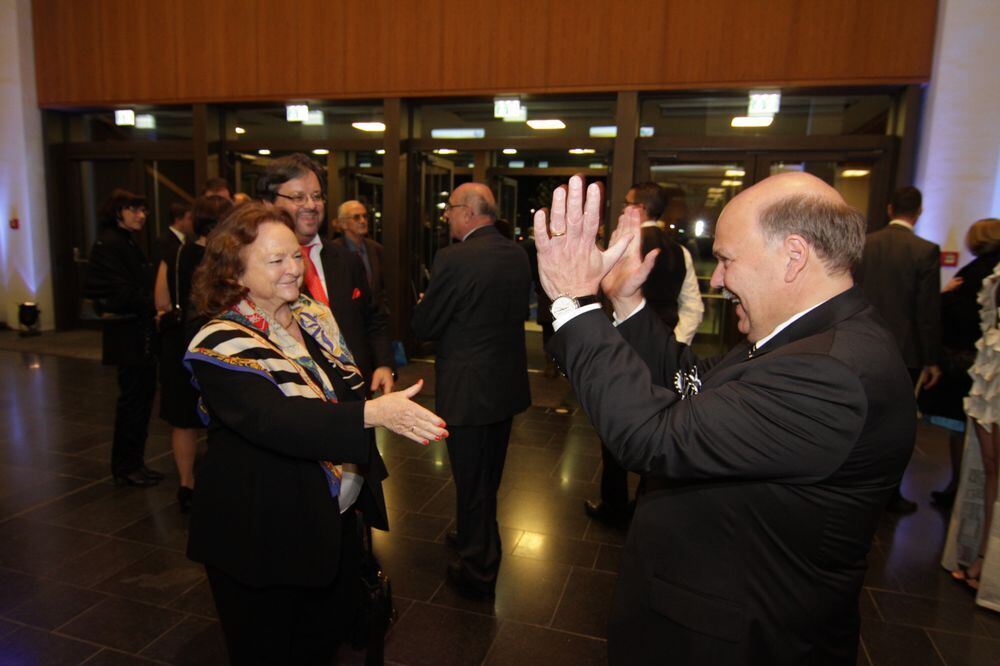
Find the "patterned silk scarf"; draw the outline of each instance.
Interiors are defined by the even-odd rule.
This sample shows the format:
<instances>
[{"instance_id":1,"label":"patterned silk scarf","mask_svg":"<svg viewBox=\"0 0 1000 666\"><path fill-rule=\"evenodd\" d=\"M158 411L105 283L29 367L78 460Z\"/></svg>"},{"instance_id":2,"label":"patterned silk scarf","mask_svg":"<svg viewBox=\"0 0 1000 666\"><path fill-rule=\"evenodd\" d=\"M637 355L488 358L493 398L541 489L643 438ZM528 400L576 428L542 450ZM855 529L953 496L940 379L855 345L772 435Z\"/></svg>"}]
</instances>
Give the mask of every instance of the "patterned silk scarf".
<instances>
[{"instance_id":1,"label":"patterned silk scarf","mask_svg":"<svg viewBox=\"0 0 1000 666\"><path fill-rule=\"evenodd\" d=\"M184 358L190 372L190 360L204 361L227 369L252 373L266 378L273 383L286 395L337 402L338 398L329 377L314 361L305 346L292 336L288 330L258 307L250 298L246 298L205 325L193 339ZM302 295L291 306L292 313L302 332L315 340L326 358L351 389L363 395L364 380L348 348L330 309L321 303ZM320 460L333 498L339 495L342 466ZM200 402L202 420L208 423L208 412Z\"/></svg>"}]
</instances>

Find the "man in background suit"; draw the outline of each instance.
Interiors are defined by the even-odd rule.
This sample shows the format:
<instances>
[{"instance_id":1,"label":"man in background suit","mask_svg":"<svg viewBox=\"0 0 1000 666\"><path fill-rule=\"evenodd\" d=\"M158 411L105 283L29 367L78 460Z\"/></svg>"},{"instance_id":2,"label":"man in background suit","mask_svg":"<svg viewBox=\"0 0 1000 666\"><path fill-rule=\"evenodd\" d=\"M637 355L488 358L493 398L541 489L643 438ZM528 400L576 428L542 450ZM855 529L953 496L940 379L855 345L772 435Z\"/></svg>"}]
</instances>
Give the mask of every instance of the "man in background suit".
<instances>
[{"instance_id":1,"label":"man in background suit","mask_svg":"<svg viewBox=\"0 0 1000 666\"><path fill-rule=\"evenodd\" d=\"M665 211L667 199L665 190L653 181L634 184L627 193L623 208L635 207L640 219L642 256L656 249L660 251L642 288L647 302L668 330L672 330L678 341L690 345L703 316L704 308L692 260L689 251L669 237L659 221ZM583 505L588 516L613 526L626 525L630 515L626 471L602 443L602 471L600 485L601 499L599 503L587 499Z\"/></svg>"},{"instance_id":2,"label":"man in background suit","mask_svg":"<svg viewBox=\"0 0 1000 666\"><path fill-rule=\"evenodd\" d=\"M447 580L464 597L493 599L501 557L501 542L496 520L498 488L501 480L513 415L530 406L524 328L531 274L527 254L495 228L496 202L487 185L469 182L454 189L444 213L455 243L438 251L434 259L431 282L414 312L412 326L419 339L437 341L435 410L449 425L447 445L456 491L457 533L449 535L449 544L457 550L460 561L448 567Z\"/></svg>"},{"instance_id":3,"label":"man in background suit","mask_svg":"<svg viewBox=\"0 0 1000 666\"><path fill-rule=\"evenodd\" d=\"M324 178L321 169L304 154L294 154L271 162L257 184L257 196L287 211L293 219L295 233L302 247L304 275L302 289L314 298L329 305L359 368L368 382L370 391L391 392L394 386L393 363L386 307L372 296L362 262L342 246L321 239L319 232L325 218Z\"/></svg>"},{"instance_id":4,"label":"man in background suit","mask_svg":"<svg viewBox=\"0 0 1000 666\"><path fill-rule=\"evenodd\" d=\"M767 179L734 197L719 217L713 250L719 262L710 282L733 298L739 330L748 338L722 357L700 362L666 330L642 298L642 286L656 255L641 256L637 213L626 209L606 253L593 243L601 211L600 188L594 183L584 196L580 177L554 195L550 224L535 218L541 280L553 303L557 331L550 345L600 436L626 468L645 474L648 490L639 501L624 551L607 637L611 664L856 664L859 626L858 599L866 569L865 558L881 513L911 454L915 404L906 369L892 338L851 277L851 265L861 257L866 222L834 189L807 173L785 173ZM600 288L611 298L618 326L578 301Z\"/></svg>"},{"instance_id":5,"label":"man in background suit","mask_svg":"<svg viewBox=\"0 0 1000 666\"><path fill-rule=\"evenodd\" d=\"M916 187L904 187L894 192L888 211L891 220L886 227L869 235L866 240L863 257L855 276L869 301L885 321L898 344L914 384L929 388L939 381L941 374L938 364L941 346L940 291L940 246L916 236L914 228L922 211L922 194ZM886 508L895 513L910 513L916 510L918 504L905 498L897 491Z\"/></svg>"},{"instance_id":6,"label":"man in background suit","mask_svg":"<svg viewBox=\"0 0 1000 666\"><path fill-rule=\"evenodd\" d=\"M366 207L358 200L349 200L339 206L337 219L343 235L332 242L343 247L359 258L364 266L373 299L378 303L383 303L385 296L384 281L382 271L382 245L368 237L370 220Z\"/></svg>"}]
</instances>

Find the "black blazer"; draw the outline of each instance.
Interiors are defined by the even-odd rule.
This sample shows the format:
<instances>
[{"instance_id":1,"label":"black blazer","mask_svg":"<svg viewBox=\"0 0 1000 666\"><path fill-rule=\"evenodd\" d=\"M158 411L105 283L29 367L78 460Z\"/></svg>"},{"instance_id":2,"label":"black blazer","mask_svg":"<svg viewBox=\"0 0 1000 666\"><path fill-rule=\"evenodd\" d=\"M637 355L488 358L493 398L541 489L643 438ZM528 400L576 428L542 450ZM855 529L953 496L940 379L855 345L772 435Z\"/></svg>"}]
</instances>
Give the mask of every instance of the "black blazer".
<instances>
[{"instance_id":1,"label":"black blazer","mask_svg":"<svg viewBox=\"0 0 1000 666\"><path fill-rule=\"evenodd\" d=\"M490 225L476 230L464 241L439 250L434 259L431 280L423 299L415 308L411 326L419 339L437 341L435 401L436 411L448 424L460 426L491 424L508 418L530 406L524 330L531 276L526 252Z\"/></svg>"},{"instance_id":2,"label":"black blazer","mask_svg":"<svg viewBox=\"0 0 1000 666\"><path fill-rule=\"evenodd\" d=\"M331 241L324 240L320 254L325 278L330 307L358 366L369 384L374 369L383 366L395 368L391 347L388 314L385 304L373 297L362 262L344 247ZM309 293L304 283L303 290Z\"/></svg>"},{"instance_id":3,"label":"black blazer","mask_svg":"<svg viewBox=\"0 0 1000 666\"><path fill-rule=\"evenodd\" d=\"M856 286L805 314L750 357L746 341L723 357L697 364L690 349L679 345L647 307L615 329L601 312L585 313L563 325L548 347L568 374L575 392L603 441L626 468L645 474L654 490L641 498L627 539L609 627L609 651L611 664L855 664L858 634L858 596L866 570L865 557L882 510L910 458L915 435L915 406L909 377L895 344ZM696 396L681 400L673 388L678 368L692 376L695 366L702 386Z\"/></svg>"},{"instance_id":4,"label":"black blazer","mask_svg":"<svg viewBox=\"0 0 1000 666\"><path fill-rule=\"evenodd\" d=\"M384 306L386 305L386 298L382 264L383 260L382 256L383 250L382 245L371 239L363 237L363 241L371 270L369 282L372 292L372 298L378 303ZM350 253L350 249L344 236L340 236L331 242L342 247Z\"/></svg>"},{"instance_id":5,"label":"black blazer","mask_svg":"<svg viewBox=\"0 0 1000 666\"><path fill-rule=\"evenodd\" d=\"M103 363L107 365L129 365L154 363L155 309L153 294L155 270L135 241L131 233L119 227L103 229L90 252L84 295L93 300L96 312L102 316L103 332Z\"/></svg>"},{"instance_id":6,"label":"black blazer","mask_svg":"<svg viewBox=\"0 0 1000 666\"><path fill-rule=\"evenodd\" d=\"M898 344L907 368L917 369L938 363L941 349L940 296L940 246L921 238L903 226L891 224L883 229L872 233L867 237L862 261L856 271L856 280L863 287L865 295L885 321Z\"/></svg>"},{"instance_id":7,"label":"black blazer","mask_svg":"<svg viewBox=\"0 0 1000 666\"><path fill-rule=\"evenodd\" d=\"M314 359L325 368L341 401L335 405L316 399L286 396L266 378L197 361L191 363L209 414L207 453L199 469L189 533L188 556L193 560L214 566L250 586L284 585L323 586L333 581L338 571L341 524L338 500L331 496L319 460L362 465L365 481L355 506L363 511L370 526L388 529L381 481L388 475L375 445L373 430L363 428L363 397L354 395L318 352L314 343L307 344Z\"/></svg>"}]
</instances>

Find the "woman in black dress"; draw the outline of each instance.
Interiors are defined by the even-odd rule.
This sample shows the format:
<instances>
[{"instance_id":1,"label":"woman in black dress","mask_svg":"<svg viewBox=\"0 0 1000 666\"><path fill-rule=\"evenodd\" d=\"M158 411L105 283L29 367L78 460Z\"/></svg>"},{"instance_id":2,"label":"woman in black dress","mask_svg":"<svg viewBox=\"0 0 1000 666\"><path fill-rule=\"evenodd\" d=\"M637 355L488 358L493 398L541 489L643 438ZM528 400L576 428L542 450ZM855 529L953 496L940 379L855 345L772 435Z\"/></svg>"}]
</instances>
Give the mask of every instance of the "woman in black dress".
<instances>
[{"instance_id":1,"label":"woman in black dress","mask_svg":"<svg viewBox=\"0 0 1000 666\"><path fill-rule=\"evenodd\" d=\"M965 240L967 248L976 258L960 269L952 280L943 287L941 301L942 329L942 379L933 388L922 391L919 397L920 408L928 421L949 431L949 446L953 477L945 488L931 493L933 503L943 508L951 508L957 490L966 423L963 401L973 383L968 372L976 357L976 341L981 337L978 295L984 279L992 273L1000 258L1000 220L989 218L978 220L969 228Z\"/></svg>"},{"instance_id":2,"label":"woman in black dress","mask_svg":"<svg viewBox=\"0 0 1000 666\"><path fill-rule=\"evenodd\" d=\"M199 197L193 206L192 215L196 241L183 244L176 255L174 262L166 265L167 285L170 291L170 302L175 305L161 320L161 388L160 417L173 426L171 440L174 458L180 479L177 497L181 512L186 513L190 510L194 484L194 467L198 434L204 426L197 409L198 394L191 382L191 375L183 365L183 356L192 337L204 322L191 306L191 283L194 272L203 257L207 236L232 207L230 200L219 195Z\"/></svg>"}]
</instances>

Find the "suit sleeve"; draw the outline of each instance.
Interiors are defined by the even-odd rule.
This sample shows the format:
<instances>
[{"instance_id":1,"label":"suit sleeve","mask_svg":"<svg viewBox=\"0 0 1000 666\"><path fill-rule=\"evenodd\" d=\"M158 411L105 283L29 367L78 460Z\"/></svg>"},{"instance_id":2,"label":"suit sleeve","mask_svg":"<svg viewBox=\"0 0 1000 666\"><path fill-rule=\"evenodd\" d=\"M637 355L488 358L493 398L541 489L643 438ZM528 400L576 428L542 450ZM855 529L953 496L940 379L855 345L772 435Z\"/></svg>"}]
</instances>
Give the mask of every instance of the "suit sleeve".
<instances>
[{"instance_id":1,"label":"suit sleeve","mask_svg":"<svg viewBox=\"0 0 1000 666\"><path fill-rule=\"evenodd\" d=\"M437 340L441 338L451 321L458 303L458 291L462 281L462 277L445 249L436 255L432 270L432 277L422 300L416 305L411 325L416 336L422 340Z\"/></svg>"},{"instance_id":2,"label":"suit sleeve","mask_svg":"<svg viewBox=\"0 0 1000 666\"><path fill-rule=\"evenodd\" d=\"M249 373L225 369L203 361L190 361L200 392L212 418L254 445L278 454L300 459L364 465L370 462L370 435L364 427L364 401L331 403L316 399L284 395L278 387L265 378Z\"/></svg>"},{"instance_id":3,"label":"suit sleeve","mask_svg":"<svg viewBox=\"0 0 1000 666\"><path fill-rule=\"evenodd\" d=\"M559 329L551 347L566 371L574 389L603 442L625 468L641 473L681 480L729 478L734 479L771 479L794 483L810 483L828 476L843 462L862 427L866 412L865 395L859 379L837 360L823 354L764 357L754 361L756 368L745 370L740 379L707 389L684 401L676 393L655 385L646 365L613 328L599 317L581 316Z\"/></svg>"},{"instance_id":4,"label":"suit sleeve","mask_svg":"<svg viewBox=\"0 0 1000 666\"><path fill-rule=\"evenodd\" d=\"M344 255L348 258L352 282L361 294L363 315L366 331L366 337L371 347L375 367L387 366L391 368L395 367L394 359L391 349L391 338L389 330L389 316L387 306L383 299L377 298L369 285L363 263L355 254L345 251Z\"/></svg>"},{"instance_id":5,"label":"suit sleeve","mask_svg":"<svg viewBox=\"0 0 1000 666\"><path fill-rule=\"evenodd\" d=\"M920 349L921 359L923 366L939 364L941 354L941 315L940 272L940 248L934 244L932 251L928 253L918 265L916 302L917 310L915 314L917 327L918 342Z\"/></svg>"}]
</instances>

